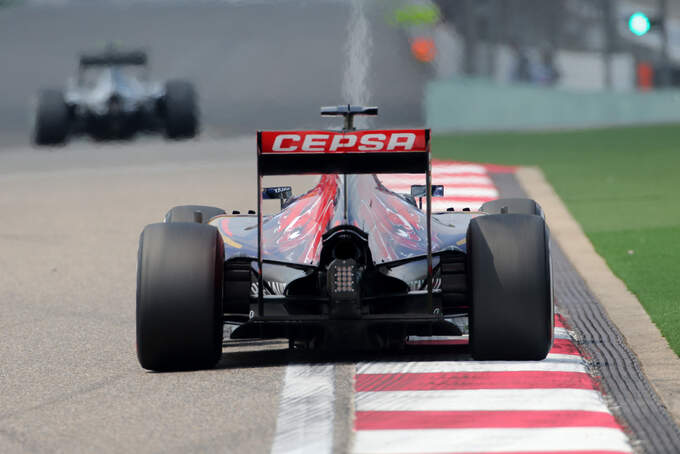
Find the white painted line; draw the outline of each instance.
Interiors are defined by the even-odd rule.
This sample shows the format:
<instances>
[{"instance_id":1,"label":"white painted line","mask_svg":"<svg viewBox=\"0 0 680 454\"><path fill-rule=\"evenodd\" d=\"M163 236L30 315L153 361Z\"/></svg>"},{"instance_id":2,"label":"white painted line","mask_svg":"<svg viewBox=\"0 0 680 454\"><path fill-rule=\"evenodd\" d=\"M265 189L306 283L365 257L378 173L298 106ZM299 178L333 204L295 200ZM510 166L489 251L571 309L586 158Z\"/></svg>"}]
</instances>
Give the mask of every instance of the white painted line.
<instances>
[{"instance_id":1,"label":"white painted line","mask_svg":"<svg viewBox=\"0 0 680 454\"><path fill-rule=\"evenodd\" d=\"M271 453L276 454L290 453L301 454L316 454L331 453L333 444L334 400L334 365L288 365L286 371L285 381L281 397L275 437Z\"/></svg>"},{"instance_id":2,"label":"white painted line","mask_svg":"<svg viewBox=\"0 0 680 454\"><path fill-rule=\"evenodd\" d=\"M556 327L558 328L554 328L554 338L557 339L563 339L574 340L574 336L572 336L570 332L566 328L562 328Z\"/></svg>"},{"instance_id":3,"label":"white painted line","mask_svg":"<svg viewBox=\"0 0 680 454\"><path fill-rule=\"evenodd\" d=\"M355 403L357 411L546 411L553 410L568 411L594 411L609 412L600 393L596 390L574 389L492 389L476 390L449 390L360 392L356 394Z\"/></svg>"},{"instance_id":4,"label":"white painted line","mask_svg":"<svg viewBox=\"0 0 680 454\"><path fill-rule=\"evenodd\" d=\"M574 355L561 355L570 357L567 359L548 359L540 361L445 361L419 362L383 362L361 363L357 365L357 374L417 373L438 373L461 372L532 371L575 372L586 372L585 362L581 357Z\"/></svg>"},{"instance_id":5,"label":"white painted line","mask_svg":"<svg viewBox=\"0 0 680 454\"><path fill-rule=\"evenodd\" d=\"M353 453L381 453L388 454L397 453L490 452L510 452L515 451L528 452L532 451L601 450L621 452L632 452L624 434L621 430L609 428L575 428L494 429L441 429L419 430L373 430L357 431Z\"/></svg>"},{"instance_id":6,"label":"white painted line","mask_svg":"<svg viewBox=\"0 0 680 454\"><path fill-rule=\"evenodd\" d=\"M570 358L577 358L585 362L585 361L582 356L576 355L561 354L557 354L549 353L547 357L547 359L563 360L567 360Z\"/></svg>"}]
</instances>

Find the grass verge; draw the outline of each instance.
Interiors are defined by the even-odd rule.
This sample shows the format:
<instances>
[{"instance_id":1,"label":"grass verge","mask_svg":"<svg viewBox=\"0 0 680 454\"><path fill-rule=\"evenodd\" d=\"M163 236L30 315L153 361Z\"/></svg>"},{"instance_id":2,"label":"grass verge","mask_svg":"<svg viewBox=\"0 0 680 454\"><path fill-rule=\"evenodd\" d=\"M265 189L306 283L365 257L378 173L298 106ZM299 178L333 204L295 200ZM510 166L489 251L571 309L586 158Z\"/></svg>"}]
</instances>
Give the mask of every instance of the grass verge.
<instances>
[{"instance_id":1,"label":"grass verge","mask_svg":"<svg viewBox=\"0 0 680 454\"><path fill-rule=\"evenodd\" d=\"M594 245L597 252L603 256L612 270L638 298L675 352L680 356L680 198L680 125L672 125L559 132L434 135L432 143L433 154L439 158L499 164L539 166Z\"/></svg>"}]
</instances>

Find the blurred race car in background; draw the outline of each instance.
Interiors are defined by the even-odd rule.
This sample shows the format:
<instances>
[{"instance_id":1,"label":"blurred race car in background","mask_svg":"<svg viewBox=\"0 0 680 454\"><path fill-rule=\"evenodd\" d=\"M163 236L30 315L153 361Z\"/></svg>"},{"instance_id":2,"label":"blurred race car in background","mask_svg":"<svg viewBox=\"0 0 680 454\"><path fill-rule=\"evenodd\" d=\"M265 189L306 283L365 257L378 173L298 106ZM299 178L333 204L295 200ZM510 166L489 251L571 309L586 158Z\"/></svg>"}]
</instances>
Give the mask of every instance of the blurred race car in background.
<instances>
[{"instance_id":1,"label":"blurred race car in background","mask_svg":"<svg viewBox=\"0 0 680 454\"><path fill-rule=\"evenodd\" d=\"M147 54L142 51L120 51L109 47L105 52L80 55L77 77L70 81L66 90L54 89L42 89L38 95L33 128L33 139L36 145L53 145L65 143L71 135L89 135L98 140L130 138L139 132L160 133L171 139L193 138L198 130L199 114L195 89L191 83L183 80L171 80L164 83L154 82L147 79L149 70Z\"/></svg>"}]
</instances>

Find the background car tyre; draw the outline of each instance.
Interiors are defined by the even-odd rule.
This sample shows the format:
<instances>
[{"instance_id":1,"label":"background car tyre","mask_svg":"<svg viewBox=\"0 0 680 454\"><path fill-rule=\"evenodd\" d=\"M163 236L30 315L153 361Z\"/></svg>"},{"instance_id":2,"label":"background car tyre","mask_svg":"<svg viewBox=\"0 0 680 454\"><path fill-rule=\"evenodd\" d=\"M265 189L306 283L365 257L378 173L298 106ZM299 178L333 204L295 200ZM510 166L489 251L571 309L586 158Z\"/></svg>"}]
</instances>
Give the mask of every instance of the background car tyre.
<instances>
[{"instance_id":1,"label":"background car tyre","mask_svg":"<svg viewBox=\"0 0 680 454\"><path fill-rule=\"evenodd\" d=\"M64 98L63 94L60 90L52 89L47 89L40 92L38 97L34 123L34 142L38 145L55 145L65 143L69 129L69 110Z\"/></svg>"},{"instance_id":2,"label":"background car tyre","mask_svg":"<svg viewBox=\"0 0 680 454\"><path fill-rule=\"evenodd\" d=\"M470 222L467 235L468 261L467 267L471 294L471 307L469 324L471 355L479 360L540 360L545 358L551 348L553 339L553 315L552 282L548 231L544 220L540 216L521 214L497 214L477 217Z\"/></svg>"},{"instance_id":3,"label":"background car tyre","mask_svg":"<svg viewBox=\"0 0 680 454\"><path fill-rule=\"evenodd\" d=\"M480 211L490 214L500 214L503 207L508 207L508 213L521 214L530 214L544 217L543 211L540 205L534 200L525 198L504 198L486 202L480 207Z\"/></svg>"},{"instance_id":4,"label":"background car tyre","mask_svg":"<svg viewBox=\"0 0 680 454\"><path fill-rule=\"evenodd\" d=\"M184 205L174 207L167 212L164 219L166 223L191 222L195 222L195 217L194 213L198 211L201 215L202 223L207 224L212 217L226 214L225 210L216 207L197 205Z\"/></svg>"},{"instance_id":5,"label":"background car tyre","mask_svg":"<svg viewBox=\"0 0 680 454\"><path fill-rule=\"evenodd\" d=\"M222 306L224 248L222 238L214 227L195 223L158 223L147 226L141 234L138 255L136 317L137 351L139 362L144 369L160 371L212 368L220 360L222 344L223 317Z\"/></svg>"},{"instance_id":6,"label":"background car tyre","mask_svg":"<svg viewBox=\"0 0 680 454\"><path fill-rule=\"evenodd\" d=\"M178 80L173 81L168 81L165 86L164 107L166 136L172 139L191 138L195 136L198 130L198 108L195 91L193 85L189 82Z\"/></svg>"}]
</instances>

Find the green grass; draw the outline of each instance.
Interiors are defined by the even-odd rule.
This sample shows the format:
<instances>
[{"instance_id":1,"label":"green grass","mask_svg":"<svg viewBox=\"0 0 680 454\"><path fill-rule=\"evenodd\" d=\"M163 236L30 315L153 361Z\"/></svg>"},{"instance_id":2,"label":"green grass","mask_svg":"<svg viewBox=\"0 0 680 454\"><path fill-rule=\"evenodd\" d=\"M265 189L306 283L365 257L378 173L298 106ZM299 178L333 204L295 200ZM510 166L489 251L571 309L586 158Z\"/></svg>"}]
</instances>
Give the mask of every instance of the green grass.
<instances>
[{"instance_id":1,"label":"green grass","mask_svg":"<svg viewBox=\"0 0 680 454\"><path fill-rule=\"evenodd\" d=\"M470 134L434 136L432 146L435 157L460 160L511 165L532 165L539 166L594 245L598 253L603 256L614 273L621 278L639 299L675 352L680 354L680 126L635 127L563 132Z\"/></svg>"}]
</instances>

